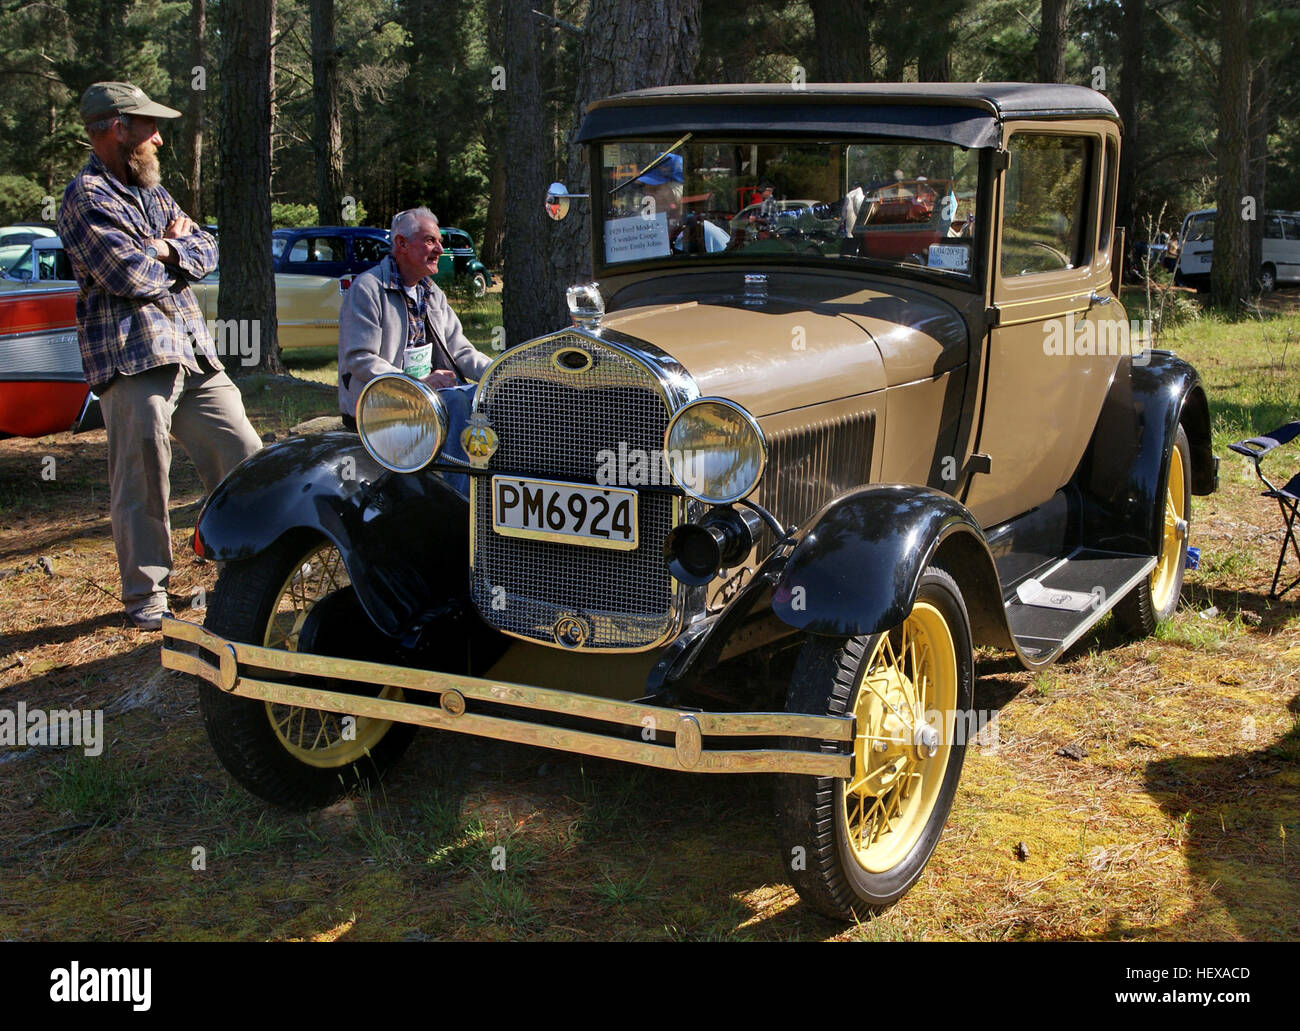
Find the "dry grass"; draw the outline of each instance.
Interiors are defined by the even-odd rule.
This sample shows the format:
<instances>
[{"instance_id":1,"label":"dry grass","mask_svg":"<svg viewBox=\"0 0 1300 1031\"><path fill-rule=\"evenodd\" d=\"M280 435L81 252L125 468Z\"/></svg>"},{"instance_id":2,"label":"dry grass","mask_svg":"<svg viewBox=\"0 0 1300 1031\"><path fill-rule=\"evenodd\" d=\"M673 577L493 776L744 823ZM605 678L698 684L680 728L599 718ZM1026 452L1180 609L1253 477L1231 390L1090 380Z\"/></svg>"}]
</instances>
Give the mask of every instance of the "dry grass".
<instances>
[{"instance_id":1,"label":"dry grass","mask_svg":"<svg viewBox=\"0 0 1300 1031\"><path fill-rule=\"evenodd\" d=\"M1017 670L1001 655L981 655L976 707L1000 709L997 747L971 752L945 837L919 885L892 912L848 929L809 913L785 881L770 821L769 786L762 777L695 778L424 732L382 790L304 817L270 810L232 784L208 748L189 683L158 670L158 638L130 629L121 617L107 511L103 432L0 445L0 706L105 708L106 751L97 759L70 751L0 752L0 938L559 939L1295 939L1300 928L1300 600L1270 603L1265 596L1279 537L1277 514L1226 461L1222 493L1195 502L1193 542L1203 548L1202 568L1188 575L1183 608L1157 638L1123 642L1105 622L1060 665L1035 676ZM1294 313L1263 324L1181 326L1171 343L1198 363L1214 398L1217 452L1250 420L1300 407L1299 347L1280 359L1283 339L1300 328ZM243 385L258 429L282 434L300 419L333 411L331 388L254 379ZM177 459L173 482L176 609L214 584L212 567L195 565L188 547L200 486L187 462ZM55 457L56 479L39 476L46 455ZM506 870L491 868L497 846L505 848ZM1083 750L1078 761L1057 753L1066 744Z\"/></svg>"}]
</instances>

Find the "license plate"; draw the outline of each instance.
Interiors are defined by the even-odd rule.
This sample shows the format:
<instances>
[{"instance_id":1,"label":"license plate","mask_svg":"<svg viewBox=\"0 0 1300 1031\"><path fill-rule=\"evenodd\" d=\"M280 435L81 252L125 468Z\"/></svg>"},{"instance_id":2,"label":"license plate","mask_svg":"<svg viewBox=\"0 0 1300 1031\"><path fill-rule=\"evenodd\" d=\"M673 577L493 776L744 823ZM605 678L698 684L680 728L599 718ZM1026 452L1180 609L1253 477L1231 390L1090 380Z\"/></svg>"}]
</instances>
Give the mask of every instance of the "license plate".
<instances>
[{"instance_id":1,"label":"license plate","mask_svg":"<svg viewBox=\"0 0 1300 1031\"><path fill-rule=\"evenodd\" d=\"M499 535L555 541L583 546L630 550L637 548L637 492L544 480L494 476L492 480L493 528Z\"/></svg>"}]
</instances>

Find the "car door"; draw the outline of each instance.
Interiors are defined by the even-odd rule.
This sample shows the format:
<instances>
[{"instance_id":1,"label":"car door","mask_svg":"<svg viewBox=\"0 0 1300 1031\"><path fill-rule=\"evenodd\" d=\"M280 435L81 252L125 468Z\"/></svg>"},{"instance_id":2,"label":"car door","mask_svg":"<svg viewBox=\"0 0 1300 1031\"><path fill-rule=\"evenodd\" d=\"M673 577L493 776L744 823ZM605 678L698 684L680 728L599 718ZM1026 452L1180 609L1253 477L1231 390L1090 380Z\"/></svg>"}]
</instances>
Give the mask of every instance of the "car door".
<instances>
[{"instance_id":1,"label":"car door","mask_svg":"<svg viewBox=\"0 0 1300 1031\"><path fill-rule=\"evenodd\" d=\"M1284 214L1279 217L1284 238L1274 243L1278 253L1275 262L1278 282L1300 282L1300 215Z\"/></svg>"},{"instance_id":2,"label":"car door","mask_svg":"<svg viewBox=\"0 0 1300 1031\"><path fill-rule=\"evenodd\" d=\"M992 324L987 341L987 373L977 450L989 456L989 472L974 477L965 502L984 527L1000 523L1049 500L1069 479L1084 453L1119 358L1119 323L1125 316L1109 287L1118 142L1109 123L1084 124L1071 133L1011 128L1008 142L1009 164L999 176L994 208L1001 212L992 266ZM1104 200L1107 230L1099 233Z\"/></svg>"}]
</instances>

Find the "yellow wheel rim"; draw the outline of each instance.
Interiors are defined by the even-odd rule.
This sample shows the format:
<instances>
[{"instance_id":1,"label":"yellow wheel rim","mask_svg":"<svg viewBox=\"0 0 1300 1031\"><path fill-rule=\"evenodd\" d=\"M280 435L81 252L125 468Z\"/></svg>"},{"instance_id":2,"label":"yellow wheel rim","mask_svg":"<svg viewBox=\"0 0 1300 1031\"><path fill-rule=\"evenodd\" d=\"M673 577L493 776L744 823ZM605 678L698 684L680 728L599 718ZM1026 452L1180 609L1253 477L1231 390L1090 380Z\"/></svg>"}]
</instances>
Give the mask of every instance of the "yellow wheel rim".
<instances>
[{"instance_id":1,"label":"yellow wheel rim","mask_svg":"<svg viewBox=\"0 0 1300 1031\"><path fill-rule=\"evenodd\" d=\"M1185 531L1186 510L1185 469L1181 450L1176 446L1172 449L1165 502L1161 553L1156 566L1151 575L1150 586L1153 606L1156 612L1163 612L1169 604L1178 582L1178 567L1182 559L1182 537Z\"/></svg>"},{"instance_id":2,"label":"yellow wheel rim","mask_svg":"<svg viewBox=\"0 0 1300 1031\"><path fill-rule=\"evenodd\" d=\"M921 838L938 799L951 754L957 698L957 658L951 631L941 613L929 603L919 601L900 629L881 637L864 669L853 710L857 721L854 777L839 787L849 850L864 871L883 874L899 866Z\"/></svg>"},{"instance_id":3,"label":"yellow wheel rim","mask_svg":"<svg viewBox=\"0 0 1300 1031\"><path fill-rule=\"evenodd\" d=\"M352 717L326 711L266 702L270 724L285 750L305 764L325 768L346 766L365 757L391 727L391 722L360 716ZM338 549L333 544L324 543L302 558L281 585L263 639L265 647L297 652L300 633L312 608L328 595L349 585L350 579ZM386 687L379 697L401 699L400 688Z\"/></svg>"}]
</instances>

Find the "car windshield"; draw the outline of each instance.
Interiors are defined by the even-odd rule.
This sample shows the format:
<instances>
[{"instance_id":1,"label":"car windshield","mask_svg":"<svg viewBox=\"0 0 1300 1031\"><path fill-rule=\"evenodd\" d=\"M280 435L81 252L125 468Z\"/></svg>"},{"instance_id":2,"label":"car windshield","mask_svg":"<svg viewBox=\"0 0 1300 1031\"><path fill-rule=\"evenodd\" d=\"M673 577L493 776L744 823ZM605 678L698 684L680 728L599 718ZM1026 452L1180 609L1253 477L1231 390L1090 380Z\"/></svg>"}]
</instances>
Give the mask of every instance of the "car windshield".
<instances>
[{"instance_id":1,"label":"car windshield","mask_svg":"<svg viewBox=\"0 0 1300 1031\"><path fill-rule=\"evenodd\" d=\"M623 141L600 145L603 258L606 265L653 261L714 260L736 257L778 256L784 261L836 259L863 266L908 265L966 279L973 275L979 152L945 144L836 142L708 141L693 139L651 170L614 192L669 147L673 141Z\"/></svg>"}]
</instances>

